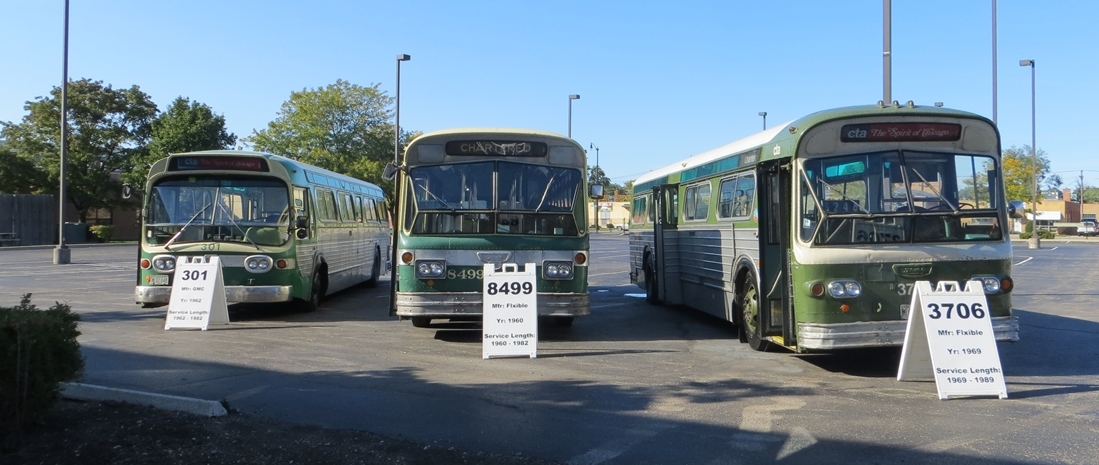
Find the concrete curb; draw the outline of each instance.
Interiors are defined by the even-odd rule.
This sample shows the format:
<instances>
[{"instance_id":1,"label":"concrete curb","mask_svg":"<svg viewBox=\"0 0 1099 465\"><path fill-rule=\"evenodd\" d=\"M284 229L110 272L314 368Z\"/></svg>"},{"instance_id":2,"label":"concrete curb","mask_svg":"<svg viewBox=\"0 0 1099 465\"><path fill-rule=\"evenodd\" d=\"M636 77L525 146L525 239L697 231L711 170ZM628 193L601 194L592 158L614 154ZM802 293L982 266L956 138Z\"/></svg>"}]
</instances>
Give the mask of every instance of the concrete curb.
<instances>
[{"instance_id":1,"label":"concrete curb","mask_svg":"<svg viewBox=\"0 0 1099 465\"><path fill-rule=\"evenodd\" d=\"M220 402L200 399L158 394L146 392L77 383L61 383L61 393L64 398L86 401L116 401L151 406L159 409L180 411L197 415L211 417L225 416L229 413Z\"/></svg>"}]
</instances>

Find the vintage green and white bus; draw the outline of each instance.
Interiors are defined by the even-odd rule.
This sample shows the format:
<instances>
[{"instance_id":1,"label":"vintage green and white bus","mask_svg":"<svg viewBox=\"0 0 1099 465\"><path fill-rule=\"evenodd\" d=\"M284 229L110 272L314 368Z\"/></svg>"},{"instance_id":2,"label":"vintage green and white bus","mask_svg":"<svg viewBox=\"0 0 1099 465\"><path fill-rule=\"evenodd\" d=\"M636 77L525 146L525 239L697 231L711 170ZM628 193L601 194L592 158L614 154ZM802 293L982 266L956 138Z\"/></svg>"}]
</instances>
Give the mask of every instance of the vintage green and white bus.
<instances>
[{"instance_id":1,"label":"vintage green and white bus","mask_svg":"<svg viewBox=\"0 0 1099 465\"><path fill-rule=\"evenodd\" d=\"M646 289L650 302L685 305L724 318L737 326L741 341L763 351L773 344L801 352L903 344L913 285L918 281L981 281L986 294L997 341L1018 341L1018 321L1012 310L1011 246L1006 226L1009 212L1003 188L999 132L992 122L971 112L893 103L821 111L651 171L634 181L630 231L631 281Z\"/></svg>"},{"instance_id":2,"label":"vintage green and white bus","mask_svg":"<svg viewBox=\"0 0 1099 465\"><path fill-rule=\"evenodd\" d=\"M396 212L396 277L394 281L394 313L417 327L427 327L433 319L465 320L482 318L483 265L515 264L521 272L528 263L536 265L537 314L560 326L570 325L575 317L589 314L587 278L589 244L585 186L586 156L584 149L572 139L550 132L510 129L455 129L427 133L410 142L398 167L390 165L399 189Z\"/></svg>"},{"instance_id":3,"label":"vintage green and white bus","mask_svg":"<svg viewBox=\"0 0 1099 465\"><path fill-rule=\"evenodd\" d=\"M149 307L168 304L176 262L185 256L218 255L222 264L227 303L295 302L304 311L314 311L325 295L359 284L375 285L390 263L391 227L382 190L376 185L277 155L239 151L206 151L175 154L156 162L150 170L145 190L135 301Z\"/></svg>"}]
</instances>

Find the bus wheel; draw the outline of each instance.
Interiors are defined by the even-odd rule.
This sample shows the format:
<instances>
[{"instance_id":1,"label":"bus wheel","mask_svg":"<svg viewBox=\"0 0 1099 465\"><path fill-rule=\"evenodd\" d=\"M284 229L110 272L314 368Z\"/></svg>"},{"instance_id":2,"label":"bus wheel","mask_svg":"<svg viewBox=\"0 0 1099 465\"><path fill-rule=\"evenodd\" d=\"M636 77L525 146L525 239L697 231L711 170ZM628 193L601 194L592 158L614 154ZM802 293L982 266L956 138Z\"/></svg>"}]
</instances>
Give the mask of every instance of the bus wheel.
<instances>
[{"instance_id":1,"label":"bus wheel","mask_svg":"<svg viewBox=\"0 0 1099 465\"><path fill-rule=\"evenodd\" d=\"M654 268L652 256L648 255L644 269L645 277L646 301L651 304L659 304L660 302L657 296L657 280Z\"/></svg>"},{"instance_id":2,"label":"bus wheel","mask_svg":"<svg viewBox=\"0 0 1099 465\"><path fill-rule=\"evenodd\" d=\"M739 330L753 350L760 351L767 351L769 347L769 342L763 340L760 325L760 313L758 289L756 287L755 281L750 275L744 285L744 291L740 296L741 324Z\"/></svg>"},{"instance_id":3,"label":"bus wheel","mask_svg":"<svg viewBox=\"0 0 1099 465\"><path fill-rule=\"evenodd\" d=\"M313 273L311 288L308 300L304 301L300 307L301 311L308 313L316 311L324 294L323 284L320 270L318 270Z\"/></svg>"},{"instance_id":4,"label":"bus wheel","mask_svg":"<svg viewBox=\"0 0 1099 465\"><path fill-rule=\"evenodd\" d=\"M377 287L379 278L381 271L381 264L380 253L377 248L375 251L371 278L366 282L366 286L372 288Z\"/></svg>"},{"instance_id":5,"label":"bus wheel","mask_svg":"<svg viewBox=\"0 0 1099 465\"><path fill-rule=\"evenodd\" d=\"M412 317L411 320L414 327L420 328L424 328L429 327L431 318L425 317Z\"/></svg>"}]
</instances>

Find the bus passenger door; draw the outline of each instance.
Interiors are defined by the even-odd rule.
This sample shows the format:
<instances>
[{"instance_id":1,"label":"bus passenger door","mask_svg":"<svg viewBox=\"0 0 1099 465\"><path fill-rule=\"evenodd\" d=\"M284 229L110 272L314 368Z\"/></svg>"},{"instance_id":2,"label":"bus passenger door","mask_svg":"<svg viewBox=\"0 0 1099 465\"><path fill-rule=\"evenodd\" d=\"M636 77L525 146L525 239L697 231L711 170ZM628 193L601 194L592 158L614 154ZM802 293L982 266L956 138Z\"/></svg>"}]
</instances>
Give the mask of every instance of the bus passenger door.
<instances>
[{"instance_id":1,"label":"bus passenger door","mask_svg":"<svg viewBox=\"0 0 1099 465\"><path fill-rule=\"evenodd\" d=\"M782 336L783 345L792 346L796 338L789 278L791 235L790 225L791 199L791 165L787 159L784 164L778 161L761 163L758 168L759 185L757 191L759 197L760 281L760 325L763 336Z\"/></svg>"},{"instance_id":2,"label":"bus passenger door","mask_svg":"<svg viewBox=\"0 0 1099 465\"><path fill-rule=\"evenodd\" d=\"M677 227L678 195L678 184L655 186L653 192L653 207L656 214L654 225L654 247L652 255L652 264L654 269L652 274L653 282L645 284L650 291L655 293L655 297L649 296L649 302L681 303L677 292L671 292L678 287L668 285L676 281L671 280L678 277L670 271L678 267L671 266L676 262L674 242L674 232Z\"/></svg>"}]
</instances>

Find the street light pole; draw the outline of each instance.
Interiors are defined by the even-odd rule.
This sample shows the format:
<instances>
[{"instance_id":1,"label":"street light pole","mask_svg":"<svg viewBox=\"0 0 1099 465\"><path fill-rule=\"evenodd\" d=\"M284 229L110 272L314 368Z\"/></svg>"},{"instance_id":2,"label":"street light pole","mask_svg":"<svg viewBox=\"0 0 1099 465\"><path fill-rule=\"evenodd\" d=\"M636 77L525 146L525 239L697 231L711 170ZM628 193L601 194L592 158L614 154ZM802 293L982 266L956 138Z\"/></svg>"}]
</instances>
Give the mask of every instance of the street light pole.
<instances>
[{"instance_id":1,"label":"street light pole","mask_svg":"<svg viewBox=\"0 0 1099 465\"><path fill-rule=\"evenodd\" d=\"M766 123L766 119L767 113L766 111L762 111L757 114L763 118L763 128L765 131L767 126Z\"/></svg>"},{"instance_id":2,"label":"street light pole","mask_svg":"<svg viewBox=\"0 0 1099 465\"><path fill-rule=\"evenodd\" d=\"M593 198L593 214L595 217L596 231L598 232L601 226L601 220L599 202L600 198L597 199ZM590 149L594 149L596 151L597 157L595 168L599 168L599 148L592 143L589 146ZM600 179L599 178L593 179L597 181ZM593 178L595 173L593 168Z\"/></svg>"},{"instance_id":3,"label":"street light pole","mask_svg":"<svg viewBox=\"0 0 1099 465\"><path fill-rule=\"evenodd\" d=\"M1038 182L1038 175L1039 167L1036 148L1036 113L1035 60L1031 59L1024 59L1019 62L1020 66L1031 68L1032 80L1032 160L1032 174L1033 178L1032 189L1032 205L1033 225L1028 245L1029 249L1036 249L1040 248L1040 240L1038 236L1037 222Z\"/></svg>"},{"instance_id":4,"label":"street light pole","mask_svg":"<svg viewBox=\"0 0 1099 465\"><path fill-rule=\"evenodd\" d=\"M71 260L70 249L66 246L64 232L65 208L65 170L67 154L67 87L68 75L67 71L69 19L69 1L65 0L64 17L63 62L63 81L61 89L60 118L60 167L59 176L60 180L58 197L59 205L59 220L58 245L53 254L53 261L54 265L63 264L69 264Z\"/></svg>"},{"instance_id":5,"label":"street light pole","mask_svg":"<svg viewBox=\"0 0 1099 465\"><path fill-rule=\"evenodd\" d=\"M569 94L568 118L568 137L571 138L572 136L571 132L572 122L572 101L580 98L579 94Z\"/></svg>"},{"instance_id":6,"label":"street light pole","mask_svg":"<svg viewBox=\"0 0 1099 465\"><path fill-rule=\"evenodd\" d=\"M396 59L396 86L395 109L395 121L394 158L393 166L400 167L400 126L399 122L400 106L400 66L402 61L409 61L411 57L407 54L397 54ZM391 239L390 260L391 267L390 286L390 303L389 316L396 316L396 284L398 280L397 271L397 236L394 232ZM397 215L396 206L400 188L401 177L399 169L395 174L393 186L392 208L390 216L392 222L396 222Z\"/></svg>"}]
</instances>

